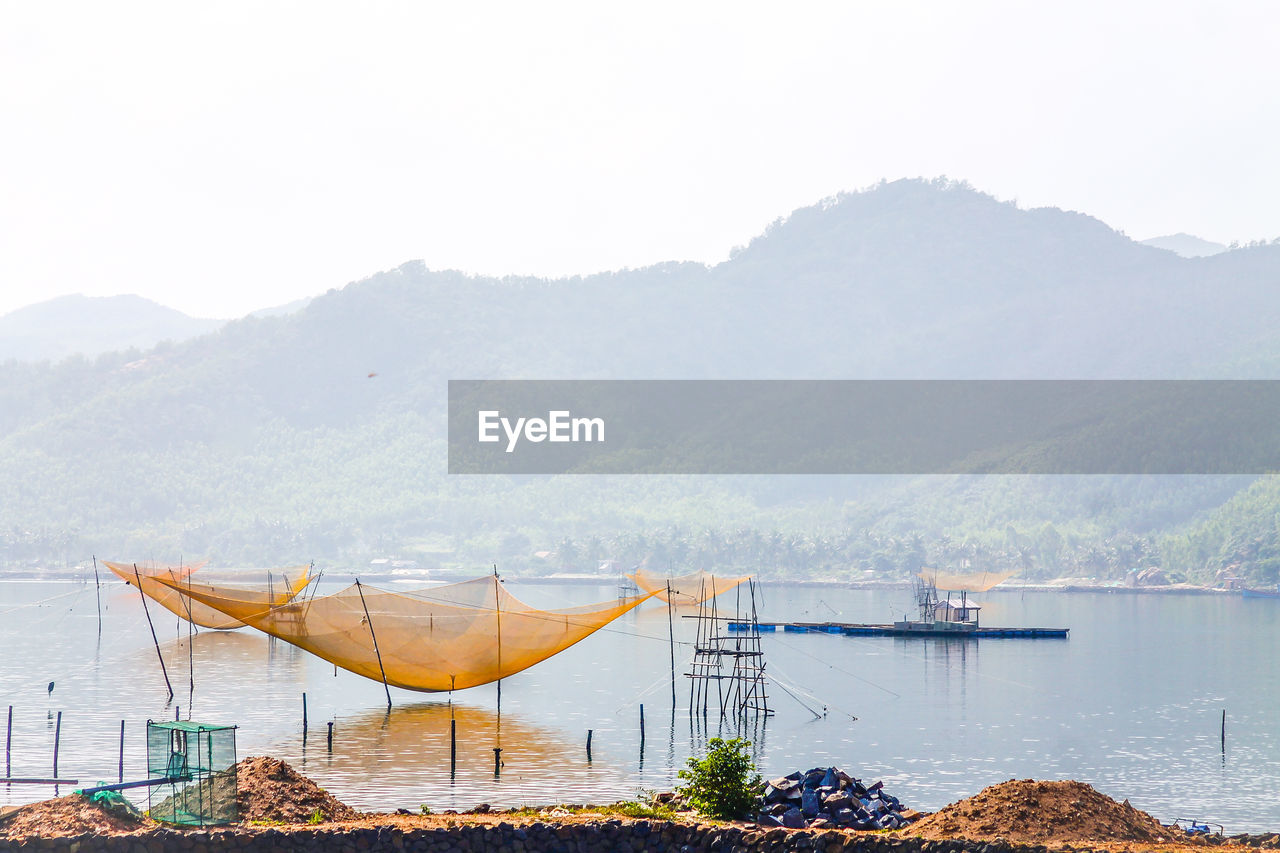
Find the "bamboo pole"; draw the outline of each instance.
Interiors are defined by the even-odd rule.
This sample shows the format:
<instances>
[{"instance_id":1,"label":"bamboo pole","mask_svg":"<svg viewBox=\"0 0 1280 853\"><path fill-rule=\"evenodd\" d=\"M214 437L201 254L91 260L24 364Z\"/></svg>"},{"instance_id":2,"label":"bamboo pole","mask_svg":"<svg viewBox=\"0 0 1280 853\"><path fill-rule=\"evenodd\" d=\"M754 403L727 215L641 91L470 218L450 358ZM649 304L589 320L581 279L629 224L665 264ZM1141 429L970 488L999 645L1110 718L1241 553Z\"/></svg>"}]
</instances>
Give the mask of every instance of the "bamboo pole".
<instances>
[{"instance_id":1,"label":"bamboo pole","mask_svg":"<svg viewBox=\"0 0 1280 853\"><path fill-rule=\"evenodd\" d=\"M493 567L494 576L495 619L496 627L496 649L497 667L499 675L496 686L497 692L497 712L501 714L501 689L502 685L501 672L502 668L501 659L501 629L500 608L498 592L499 578L496 563Z\"/></svg>"},{"instance_id":2,"label":"bamboo pole","mask_svg":"<svg viewBox=\"0 0 1280 853\"><path fill-rule=\"evenodd\" d=\"M392 704L386 677L376 637L365 599L363 595L362 587L360 582L357 578L355 583L360 597L365 614L367 623L369 627L383 682L387 700L387 710L390 712Z\"/></svg>"},{"instance_id":3,"label":"bamboo pole","mask_svg":"<svg viewBox=\"0 0 1280 853\"><path fill-rule=\"evenodd\" d=\"M154 626L149 615L149 610L147 606L145 593L142 590L140 574L135 562L134 567L135 575L140 596L142 600L143 607L153 639L153 643L155 647L162 671L168 692L168 699L171 701L174 695L167 673L167 671L155 632Z\"/></svg>"},{"instance_id":4,"label":"bamboo pole","mask_svg":"<svg viewBox=\"0 0 1280 853\"><path fill-rule=\"evenodd\" d=\"M700 651L702 647L703 619L704 601L698 600L698 613L695 632L694 654L690 668L690 704L689 711L690 715L694 714L698 705L701 694L701 681L699 677L702 673L702 668ZM705 579L701 582L700 591L705 589Z\"/></svg>"},{"instance_id":5,"label":"bamboo pole","mask_svg":"<svg viewBox=\"0 0 1280 853\"><path fill-rule=\"evenodd\" d=\"M189 594L186 599L188 630L189 672L189 717L190 715L190 707L193 701L194 693L194 663L193 640L195 623L192 617L192 600ZM191 577L189 573L186 578L189 592L191 589Z\"/></svg>"},{"instance_id":6,"label":"bamboo pole","mask_svg":"<svg viewBox=\"0 0 1280 853\"><path fill-rule=\"evenodd\" d=\"M63 712L58 710L57 715L55 729L55 737L53 755L53 769L52 778L56 780L58 777L58 764L60 741L60 731Z\"/></svg>"},{"instance_id":7,"label":"bamboo pole","mask_svg":"<svg viewBox=\"0 0 1280 853\"><path fill-rule=\"evenodd\" d=\"M671 683L672 705L673 713L677 703L676 692L676 668L674 638L673 617L670 580L668 580L666 585L667 591L667 603L669 626L669 639L671 663Z\"/></svg>"},{"instance_id":8,"label":"bamboo pole","mask_svg":"<svg viewBox=\"0 0 1280 853\"><path fill-rule=\"evenodd\" d=\"M715 579L714 574L711 578L711 602L712 622L709 630L720 630L720 624L715 586ZM717 677L716 682L721 720L725 718L725 699L722 679ZM717 676L722 675L722 657L717 653L716 661ZM715 643L715 649L719 649L718 639Z\"/></svg>"},{"instance_id":9,"label":"bamboo pole","mask_svg":"<svg viewBox=\"0 0 1280 853\"><path fill-rule=\"evenodd\" d=\"M99 637L101 636L102 628L101 591L100 590L100 579L98 567L96 560L96 555L93 555L93 561L95 576L95 583L97 602L98 630Z\"/></svg>"}]
</instances>

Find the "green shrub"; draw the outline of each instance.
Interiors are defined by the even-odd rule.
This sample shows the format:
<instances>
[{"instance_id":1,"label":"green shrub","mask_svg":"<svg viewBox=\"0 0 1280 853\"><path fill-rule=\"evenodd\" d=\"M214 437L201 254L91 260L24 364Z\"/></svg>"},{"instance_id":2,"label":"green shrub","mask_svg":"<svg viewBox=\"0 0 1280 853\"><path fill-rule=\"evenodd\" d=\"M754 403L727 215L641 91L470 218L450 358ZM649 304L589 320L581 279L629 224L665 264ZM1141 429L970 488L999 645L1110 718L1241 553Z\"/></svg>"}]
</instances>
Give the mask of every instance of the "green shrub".
<instances>
[{"instance_id":1,"label":"green shrub","mask_svg":"<svg viewBox=\"0 0 1280 853\"><path fill-rule=\"evenodd\" d=\"M645 803L637 801L620 801L610 806L605 806L602 810L632 818L643 819L669 820L675 816L674 810L666 806L653 803Z\"/></svg>"},{"instance_id":2,"label":"green shrub","mask_svg":"<svg viewBox=\"0 0 1280 853\"><path fill-rule=\"evenodd\" d=\"M761 779L748 752L751 742L738 738L728 739L710 738L705 758L689 757L687 769L681 770L678 775L686 784L677 788L676 793L698 812L709 817L732 819L745 815L753 807Z\"/></svg>"}]
</instances>

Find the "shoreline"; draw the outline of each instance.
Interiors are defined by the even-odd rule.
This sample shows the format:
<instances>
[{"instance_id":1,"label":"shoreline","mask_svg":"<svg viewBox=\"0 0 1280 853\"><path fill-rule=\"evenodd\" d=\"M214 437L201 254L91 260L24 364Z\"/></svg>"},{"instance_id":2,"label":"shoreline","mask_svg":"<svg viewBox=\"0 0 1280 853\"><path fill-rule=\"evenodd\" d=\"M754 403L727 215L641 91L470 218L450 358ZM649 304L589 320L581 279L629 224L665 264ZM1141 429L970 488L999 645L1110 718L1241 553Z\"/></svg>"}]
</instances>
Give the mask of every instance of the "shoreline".
<instances>
[{"instance_id":1,"label":"shoreline","mask_svg":"<svg viewBox=\"0 0 1280 853\"><path fill-rule=\"evenodd\" d=\"M826 772L827 787L821 786L821 768L772 780L761 787L746 819L722 820L703 817L673 794L654 795L652 801L494 809L485 803L463 812L363 812L353 809L281 760L260 755L236 763L233 798L215 797L199 806L206 819L225 821L217 826L172 826L154 821L120 798L91 799L77 793L0 811L0 853L35 850L74 853L219 853L226 850L247 853L360 853L373 850L400 853L593 853L597 851L707 853L844 853L1078 853L1083 850L1113 853L1202 853L1209 846L1280 850L1280 833L1217 835L1187 832L1185 826L1164 824L1125 801L1119 802L1082 782L1021 779L994 784L928 815L903 808L890 796L887 808L878 782L863 793L859 782L830 767ZM909 821L894 828L856 828L852 805L859 798L871 815L892 812Z\"/></svg>"},{"instance_id":2,"label":"shoreline","mask_svg":"<svg viewBox=\"0 0 1280 853\"><path fill-rule=\"evenodd\" d=\"M940 838L913 835L910 827L894 831L766 828L749 821L719 821L684 814L670 819L617 817L605 811L556 816L554 807L547 807L551 814L493 811L415 815L367 813L354 820L307 823L242 824L196 828L178 828L154 824L129 832L5 836L0 822L0 851L56 851L68 853L217 853L236 850L245 853L352 853L356 851L395 851L399 853L477 853L490 850L505 853L564 853L671 851L714 851L740 853L817 853L1034 853L1092 851L1114 853L1202 853L1209 847L1227 846L1236 849L1280 849L1280 833L1242 834L1228 837L1170 836L1150 842L1064 839L1059 842L1037 843L1009 840L1001 836Z\"/></svg>"},{"instance_id":3,"label":"shoreline","mask_svg":"<svg viewBox=\"0 0 1280 853\"><path fill-rule=\"evenodd\" d=\"M1063 578L1058 580L1031 582L1005 581L987 592L1014 592L1141 595L1181 595L1241 597L1243 590L1184 583L1153 586L1127 586L1117 581L1095 581L1079 578ZM362 582L382 584L449 583L472 579L477 574L451 570L424 571L413 575L383 573L333 573L326 576L328 580L352 582L358 577ZM830 579L756 579L759 585L765 587L868 590L894 590L911 589L913 585L910 580L860 580L846 581ZM92 584L92 574L85 576L84 570L0 569L0 583L10 581ZM580 585L601 586L617 585L626 579L616 576L562 575L529 576L511 575L502 577L504 582L517 585L572 586Z\"/></svg>"}]
</instances>

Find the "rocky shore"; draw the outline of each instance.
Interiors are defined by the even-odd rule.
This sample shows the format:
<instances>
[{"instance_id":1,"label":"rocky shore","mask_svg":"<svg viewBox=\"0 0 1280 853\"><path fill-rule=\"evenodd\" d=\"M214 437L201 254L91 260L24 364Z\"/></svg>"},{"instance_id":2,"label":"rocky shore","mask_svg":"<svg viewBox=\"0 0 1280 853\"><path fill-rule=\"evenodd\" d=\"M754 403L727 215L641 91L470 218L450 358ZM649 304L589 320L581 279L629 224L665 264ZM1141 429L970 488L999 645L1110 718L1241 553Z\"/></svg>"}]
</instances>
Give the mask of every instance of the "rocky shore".
<instances>
[{"instance_id":1,"label":"rocky shore","mask_svg":"<svg viewBox=\"0 0 1280 853\"><path fill-rule=\"evenodd\" d=\"M882 833L823 830L764 829L751 825L669 821L598 819L571 823L536 821L526 823L470 821L464 818L448 825L410 826L387 815L384 823L365 826L336 825L316 827L301 825L182 831L158 828L118 836L87 833L65 836L0 839L0 851L53 851L57 853L320 853L362 853L366 851L394 851L398 853L607 853L640 853L666 851L682 853L868 853L1047 853L1051 850L1108 853L1120 851L1204 851L1204 846L1222 846L1280 849L1280 839L1274 835L1192 841L1169 838L1152 843L1099 842L1053 845L1016 843L1003 838L975 839L931 839Z\"/></svg>"},{"instance_id":2,"label":"rocky shore","mask_svg":"<svg viewBox=\"0 0 1280 853\"><path fill-rule=\"evenodd\" d=\"M399 853L661 853L1009 853L1104 853L1206 853L1205 847L1280 849L1280 835L1194 836L1164 825L1126 802L1118 803L1079 782L1008 780L898 829L802 828L769 827L754 821L717 822L670 810L671 818L619 817L620 807L557 807L496 811L484 805L464 814L361 813L349 808L283 762L267 758L249 758L237 765L239 825L184 830L162 826L134 812L111 808L75 795L23 806L0 817L0 851L42 851L65 853L359 853L372 850Z\"/></svg>"}]
</instances>

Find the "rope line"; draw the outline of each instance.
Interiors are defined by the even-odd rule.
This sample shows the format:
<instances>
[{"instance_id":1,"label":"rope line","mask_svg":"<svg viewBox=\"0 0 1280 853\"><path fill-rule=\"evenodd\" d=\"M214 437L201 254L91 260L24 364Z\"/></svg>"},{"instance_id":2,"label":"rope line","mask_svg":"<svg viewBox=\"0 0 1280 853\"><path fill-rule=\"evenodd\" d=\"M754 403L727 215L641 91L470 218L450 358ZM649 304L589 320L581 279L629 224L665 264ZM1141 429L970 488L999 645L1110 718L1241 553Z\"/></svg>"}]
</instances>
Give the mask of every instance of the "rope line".
<instances>
[{"instance_id":1,"label":"rope line","mask_svg":"<svg viewBox=\"0 0 1280 853\"><path fill-rule=\"evenodd\" d=\"M819 657L783 641L775 636L768 639L797 653L821 663L829 668L891 695L896 699L901 699L902 695L886 687L848 670L838 667Z\"/></svg>"},{"instance_id":2,"label":"rope line","mask_svg":"<svg viewBox=\"0 0 1280 853\"><path fill-rule=\"evenodd\" d=\"M80 596L88 587L76 589L35 601L15 605L4 610L0 610L0 615L5 615L29 607L39 606L72 595Z\"/></svg>"}]
</instances>

